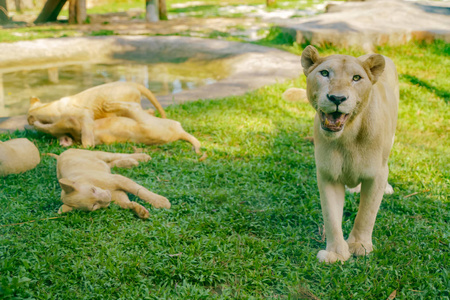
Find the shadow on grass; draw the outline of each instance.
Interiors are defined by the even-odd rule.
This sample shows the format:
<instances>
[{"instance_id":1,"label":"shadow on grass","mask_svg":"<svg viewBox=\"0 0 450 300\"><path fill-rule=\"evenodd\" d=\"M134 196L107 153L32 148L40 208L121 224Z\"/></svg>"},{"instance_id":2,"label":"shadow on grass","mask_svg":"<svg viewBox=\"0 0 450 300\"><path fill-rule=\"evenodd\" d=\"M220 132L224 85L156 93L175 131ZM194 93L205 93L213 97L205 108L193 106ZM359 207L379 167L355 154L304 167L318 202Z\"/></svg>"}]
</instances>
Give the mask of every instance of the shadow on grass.
<instances>
[{"instance_id":1,"label":"shadow on grass","mask_svg":"<svg viewBox=\"0 0 450 300\"><path fill-rule=\"evenodd\" d=\"M436 95L437 96L441 98L443 98L446 103L449 103L450 99L450 91L444 90L436 87L420 79L415 76L407 74L402 74L398 77L402 80L408 81L412 84L420 86L425 88Z\"/></svg>"}]
</instances>

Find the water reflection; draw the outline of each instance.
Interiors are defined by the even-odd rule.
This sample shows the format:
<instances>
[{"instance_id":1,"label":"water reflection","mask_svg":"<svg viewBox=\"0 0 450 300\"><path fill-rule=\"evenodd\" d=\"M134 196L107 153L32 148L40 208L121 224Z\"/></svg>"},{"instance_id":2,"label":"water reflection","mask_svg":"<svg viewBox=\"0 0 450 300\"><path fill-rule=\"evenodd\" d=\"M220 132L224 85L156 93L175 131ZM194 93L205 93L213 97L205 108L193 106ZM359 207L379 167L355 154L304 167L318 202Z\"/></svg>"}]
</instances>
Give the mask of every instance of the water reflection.
<instances>
[{"instance_id":1,"label":"water reflection","mask_svg":"<svg viewBox=\"0 0 450 300\"><path fill-rule=\"evenodd\" d=\"M141 83L151 90L156 95L163 95L179 93L184 90L197 88L203 85L211 84L225 77L227 73L217 61L191 61L180 63L138 64L128 61L116 61L111 63L70 65L40 69L30 69L3 73L0 68L0 117L25 114L28 109L30 96L36 96L43 102L49 102L65 96L72 95L94 86L115 81L131 81Z\"/></svg>"}]
</instances>

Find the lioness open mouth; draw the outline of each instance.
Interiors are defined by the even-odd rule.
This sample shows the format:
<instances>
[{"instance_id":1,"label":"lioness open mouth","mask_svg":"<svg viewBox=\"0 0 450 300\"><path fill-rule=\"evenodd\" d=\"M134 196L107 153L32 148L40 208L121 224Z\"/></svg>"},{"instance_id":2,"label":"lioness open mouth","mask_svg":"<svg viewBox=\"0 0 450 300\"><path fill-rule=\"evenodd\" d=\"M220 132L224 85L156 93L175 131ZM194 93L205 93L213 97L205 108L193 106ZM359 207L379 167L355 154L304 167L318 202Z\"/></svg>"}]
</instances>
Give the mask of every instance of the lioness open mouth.
<instances>
[{"instance_id":1,"label":"lioness open mouth","mask_svg":"<svg viewBox=\"0 0 450 300\"><path fill-rule=\"evenodd\" d=\"M337 132L342 130L350 114L345 114L337 111L332 113L327 114L322 111L319 111L319 116L321 123L322 128L325 130L333 132Z\"/></svg>"}]
</instances>

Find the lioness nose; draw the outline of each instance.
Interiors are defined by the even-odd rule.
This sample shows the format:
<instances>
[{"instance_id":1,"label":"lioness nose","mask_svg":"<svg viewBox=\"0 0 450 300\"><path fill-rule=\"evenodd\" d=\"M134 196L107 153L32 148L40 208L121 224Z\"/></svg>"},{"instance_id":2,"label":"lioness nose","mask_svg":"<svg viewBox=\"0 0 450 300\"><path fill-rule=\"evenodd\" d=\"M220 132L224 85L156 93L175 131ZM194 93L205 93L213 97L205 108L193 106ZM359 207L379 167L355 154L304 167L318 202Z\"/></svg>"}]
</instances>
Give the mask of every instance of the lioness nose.
<instances>
[{"instance_id":1,"label":"lioness nose","mask_svg":"<svg viewBox=\"0 0 450 300\"><path fill-rule=\"evenodd\" d=\"M345 96L331 95L327 94L327 96L328 100L329 100L335 104L338 105L347 100L347 97Z\"/></svg>"}]
</instances>

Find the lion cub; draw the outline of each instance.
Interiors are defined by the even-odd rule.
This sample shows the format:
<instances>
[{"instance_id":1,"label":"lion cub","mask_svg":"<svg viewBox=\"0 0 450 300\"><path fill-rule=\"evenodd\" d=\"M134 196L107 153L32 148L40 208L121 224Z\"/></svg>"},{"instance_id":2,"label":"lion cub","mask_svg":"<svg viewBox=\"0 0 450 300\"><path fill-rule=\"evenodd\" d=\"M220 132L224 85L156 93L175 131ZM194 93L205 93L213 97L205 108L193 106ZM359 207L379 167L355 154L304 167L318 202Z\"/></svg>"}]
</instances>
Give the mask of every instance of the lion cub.
<instances>
[{"instance_id":1,"label":"lion cub","mask_svg":"<svg viewBox=\"0 0 450 300\"><path fill-rule=\"evenodd\" d=\"M171 205L167 198L151 192L144 187L138 184L126 177L115 174L111 174L110 168L114 166L126 168L139 165L139 161L147 161L151 159L147 154L140 153L130 154L123 154L98 151L93 151L78 149L69 149L61 154L57 159L57 176L62 190L61 195L61 199L64 204L60 208L58 213L64 213L76 209L88 211L92 211L109 206L112 201L124 209L130 209L134 211L138 217L145 219L149 217L149 213L147 209L138 203L130 201L126 193L127 192L132 194L151 204L156 208L170 208Z\"/></svg>"},{"instance_id":2,"label":"lion cub","mask_svg":"<svg viewBox=\"0 0 450 300\"><path fill-rule=\"evenodd\" d=\"M26 138L20 138L18 139L14 139L4 142L0 141L0 176L5 176L9 174L18 174L34 168L39 164L40 160L40 156L39 151L35 145Z\"/></svg>"},{"instance_id":3,"label":"lion cub","mask_svg":"<svg viewBox=\"0 0 450 300\"><path fill-rule=\"evenodd\" d=\"M121 110L110 111L108 104L113 103L131 103L140 107L141 99L141 95L145 95L160 113L163 119L166 117L164 110L151 91L144 87L143 85L131 82L114 82L94 87L72 96L64 97L58 100L48 103L42 104L38 98L32 98L30 102L30 107L27 114L28 122L31 126L36 121L43 123L55 123L63 117L74 117L81 123L81 139L83 147L91 146L95 146L93 132L94 120L114 116L124 116L127 112L123 110L130 106L126 106Z\"/></svg>"}]
</instances>

